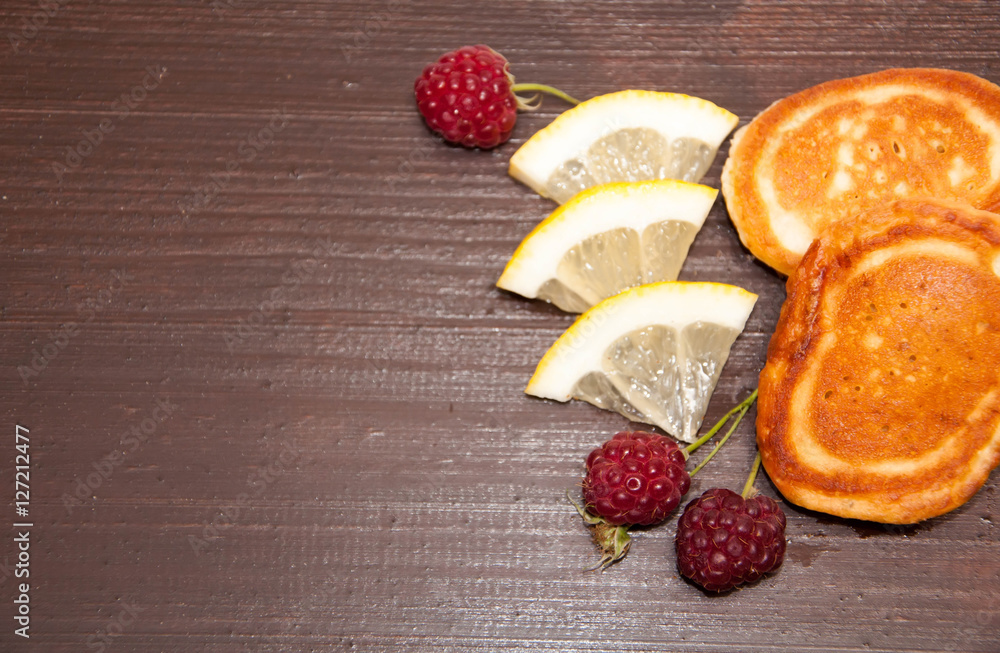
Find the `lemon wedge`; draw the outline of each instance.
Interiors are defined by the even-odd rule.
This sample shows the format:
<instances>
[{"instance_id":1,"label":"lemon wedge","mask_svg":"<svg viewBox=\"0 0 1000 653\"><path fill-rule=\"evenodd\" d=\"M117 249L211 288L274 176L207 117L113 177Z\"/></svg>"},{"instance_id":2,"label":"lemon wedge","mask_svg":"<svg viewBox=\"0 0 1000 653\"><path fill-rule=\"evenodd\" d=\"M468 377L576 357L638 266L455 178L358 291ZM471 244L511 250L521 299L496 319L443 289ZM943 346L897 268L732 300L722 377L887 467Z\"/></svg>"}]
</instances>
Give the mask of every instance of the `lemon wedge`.
<instances>
[{"instance_id":1,"label":"lemon wedge","mask_svg":"<svg viewBox=\"0 0 1000 653\"><path fill-rule=\"evenodd\" d=\"M569 312L583 312L600 301L631 287L654 282L676 280L690 246L705 220L718 194L717 189L675 180L605 183L583 191L558 208L525 238L515 252L497 283L498 287L527 297L544 299Z\"/></svg>"},{"instance_id":2,"label":"lemon wedge","mask_svg":"<svg viewBox=\"0 0 1000 653\"><path fill-rule=\"evenodd\" d=\"M575 398L621 414L636 422L654 424L682 441L694 441L732 344L743 329L758 296L732 285L700 282L663 282L633 288L601 302L579 317L545 354L524 391L529 395L562 401Z\"/></svg>"},{"instance_id":3,"label":"lemon wedge","mask_svg":"<svg viewBox=\"0 0 1000 653\"><path fill-rule=\"evenodd\" d=\"M736 115L706 100L680 94L635 90L627 90L596 97L583 102L557 117L550 125L539 131L514 153L509 163L509 174L542 195L563 203L582 190L602 183L669 178L697 182L704 176L716 156L719 145L739 122Z\"/></svg>"}]
</instances>

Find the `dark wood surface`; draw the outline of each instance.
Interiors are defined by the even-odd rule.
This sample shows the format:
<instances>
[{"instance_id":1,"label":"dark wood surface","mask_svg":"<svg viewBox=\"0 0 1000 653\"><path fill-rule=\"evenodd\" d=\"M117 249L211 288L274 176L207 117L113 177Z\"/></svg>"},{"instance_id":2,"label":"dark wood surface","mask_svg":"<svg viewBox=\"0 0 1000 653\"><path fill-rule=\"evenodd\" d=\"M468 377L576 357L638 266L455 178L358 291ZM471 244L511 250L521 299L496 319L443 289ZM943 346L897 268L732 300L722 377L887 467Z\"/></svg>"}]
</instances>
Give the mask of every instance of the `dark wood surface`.
<instances>
[{"instance_id":1,"label":"dark wood surface","mask_svg":"<svg viewBox=\"0 0 1000 653\"><path fill-rule=\"evenodd\" d=\"M556 310L500 292L492 286L518 241L554 207L508 177L505 164L516 147L566 107L555 100L521 117L512 142L490 153L445 147L423 127L412 101L412 81L427 61L463 43L488 43L508 57L519 80L550 83L582 98L631 87L677 91L710 99L747 120L781 96L832 78L909 65L954 68L999 81L1000 8L996 2L727 1L705 2L347 2L5 0L0 8L0 361L6 449L0 467L10 525L14 523L15 426L30 428L30 640L14 636L16 528L0 548L0 651L1000 651L1000 571L996 477L962 509L914 528L892 528L825 517L787 506L789 553L780 573L725 597L710 597L678 578L672 552L675 521L638 533L628 560L603 573L585 573L597 555L563 492L579 483L585 453L628 423L584 404L564 405L531 399L521 392L539 357L572 319ZM710 404L711 422L754 387L784 294L782 281L742 250L720 199L694 246L681 278L736 283L761 295ZM692 487L740 487L755 453L750 421ZM727 143L704 183L717 186Z\"/></svg>"}]
</instances>

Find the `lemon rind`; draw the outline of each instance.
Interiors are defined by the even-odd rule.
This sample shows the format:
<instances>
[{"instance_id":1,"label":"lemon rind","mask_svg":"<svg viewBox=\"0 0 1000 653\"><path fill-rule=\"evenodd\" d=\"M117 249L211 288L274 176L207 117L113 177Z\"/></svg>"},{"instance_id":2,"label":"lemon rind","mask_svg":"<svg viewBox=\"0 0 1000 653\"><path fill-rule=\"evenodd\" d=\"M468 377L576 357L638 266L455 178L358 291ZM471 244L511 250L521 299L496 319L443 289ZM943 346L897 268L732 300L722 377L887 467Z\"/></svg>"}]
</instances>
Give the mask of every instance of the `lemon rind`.
<instances>
[{"instance_id":1,"label":"lemon rind","mask_svg":"<svg viewBox=\"0 0 1000 653\"><path fill-rule=\"evenodd\" d=\"M545 282L556 277L559 263L570 248L590 237L617 228L629 228L641 233L650 225L669 220L689 223L700 230L720 191L710 187L676 180L654 180L637 182L614 182L596 186L582 191L554 211L528 234L515 251L496 284L500 288L534 299Z\"/></svg>"},{"instance_id":2,"label":"lemon rind","mask_svg":"<svg viewBox=\"0 0 1000 653\"><path fill-rule=\"evenodd\" d=\"M639 90L625 90L592 98L561 114L550 124L536 133L511 156L508 174L542 194L549 178L558 166L583 151L598 139L623 128L647 128L676 137L689 137L701 140L716 149L739 122L736 115L707 100L682 94Z\"/></svg>"},{"instance_id":3,"label":"lemon rind","mask_svg":"<svg viewBox=\"0 0 1000 653\"><path fill-rule=\"evenodd\" d=\"M541 359L525 390L528 395L560 401L569 401L577 382L590 372L603 372L602 362L608 348L617 340L631 331L654 325L669 326L678 329L698 321L713 323L742 332L758 296L739 287L720 283L667 281L632 288L599 303L580 316L557 340Z\"/></svg>"}]
</instances>

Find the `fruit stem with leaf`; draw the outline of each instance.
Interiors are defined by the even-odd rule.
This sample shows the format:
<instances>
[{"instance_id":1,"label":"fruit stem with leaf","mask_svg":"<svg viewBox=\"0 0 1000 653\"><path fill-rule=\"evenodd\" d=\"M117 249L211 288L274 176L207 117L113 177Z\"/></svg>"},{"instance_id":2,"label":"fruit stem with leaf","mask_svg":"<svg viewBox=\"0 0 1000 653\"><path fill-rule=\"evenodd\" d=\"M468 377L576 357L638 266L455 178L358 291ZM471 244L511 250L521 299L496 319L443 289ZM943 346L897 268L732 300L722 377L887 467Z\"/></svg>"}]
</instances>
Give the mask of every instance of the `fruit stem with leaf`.
<instances>
[{"instance_id":1,"label":"fruit stem with leaf","mask_svg":"<svg viewBox=\"0 0 1000 653\"><path fill-rule=\"evenodd\" d=\"M573 105L579 104L578 100L555 88L540 84L516 84L505 57L486 45L463 46L444 54L435 62L425 67L414 83L414 93L418 108L429 128L443 137L445 141L471 148L491 149L507 141L516 123L518 110L534 110L540 106L540 93L551 94ZM535 93L530 97L517 96L517 92Z\"/></svg>"},{"instance_id":2,"label":"fruit stem with leaf","mask_svg":"<svg viewBox=\"0 0 1000 653\"><path fill-rule=\"evenodd\" d=\"M685 450L688 454L692 453L717 433L729 418L738 413L737 417L726 434L716 445L706 458L689 473L692 477L709 462L727 441L757 398L758 390L756 389L746 399L728 412L710 431L690 445Z\"/></svg>"},{"instance_id":3,"label":"fruit stem with leaf","mask_svg":"<svg viewBox=\"0 0 1000 653\"><path fill-rule=\"evenodd\" d=\"M540 93L546 93L555 96L572 105L578 105L580 101L565 93L551 86L541 84L529 83L512 83L511 90L515 95L518 109L528 111L533 111L540 107L541 103L541 98ZM535 94L529 98L525 98L516 94L520 92L535 92ZM509 79L513 80L512 75Z\"/></svg>"},{"instance_id":4,"label":"fruit stem with leaf","mask_svg":"<svg viewBox=\"0 0 1000 653\"><path fill-rule=\"evenodd\" d=\"M761 464L761 456L758 450L750 473L741 493L742 498L746 499L752 497L756 492L753 487L754 482Z\"/></svg>"},{"instance_id":5,"label":"fruit stem with leaf","mask_svg":"<svg viewBox=\"0 0 1000 653\"><path fill-rule=\"evenodd\" d=\"M592 537L603 554L598 564L588 570L602 570L625 557L630 547L631 541L628 529L635 524L623 524L617 525L609 523L602 517L591 513L585 507L578 504L571 498L567 489L567 498L584 520L586 524L592 528ZM685 448L680 450L684 455L685 460L696 450L716 435L731 418L736 417L726 434L710 453L688 476L692 476L699 470L714 456L730 437L755 401L758 395L756 388L752 394L724 415L709 431Z\"/></svg>"},{"instance_id":6,"label":"fruit stem with leaf","mask_svg":"<svg viewBox=\"0 0 1000 653\"><path fill-rule=\"evenodd\" d=\"M590 513L583 507L574 501L567 490L566 492L567 498L583 519L586 524L592 528L592 537L598 548L602 553L602 557L595 566L587 569L585 571L603 570L615 562L625 557L630 547L631 539L628 533L629 525L616 525L609 524L601 517Z\"/></svg>"}]
</instances>

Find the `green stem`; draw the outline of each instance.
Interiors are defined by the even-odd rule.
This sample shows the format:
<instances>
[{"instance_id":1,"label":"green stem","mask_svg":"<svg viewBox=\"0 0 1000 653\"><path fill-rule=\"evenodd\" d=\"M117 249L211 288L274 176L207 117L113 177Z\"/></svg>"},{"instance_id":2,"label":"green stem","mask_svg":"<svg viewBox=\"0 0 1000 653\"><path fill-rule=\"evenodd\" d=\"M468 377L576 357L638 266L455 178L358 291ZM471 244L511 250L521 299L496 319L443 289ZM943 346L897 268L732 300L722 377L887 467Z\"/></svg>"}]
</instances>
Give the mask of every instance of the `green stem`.
<instances>
[{"instance_id":1,"label":"green stem","mask_svg":"<svg viewBox=\"0 0 1000 653\"><path fill-rule=\"evenodd\" d=\"M752 488L761 463L761 455L758 451L750 474L742 491L741 496L746 499Z\"/></svg>"},{"instance_id":2,"label":"green stem","mask_svg":"<svg viewBox=\"0 0 1000 653\"><path fill-rule=\"evenodd\" d=\"M742 411L745 413L749 406L753 404L757 397L758 392L756 388L752 394L725 414L709 431L687 447L683 449L688 456L696 450L715 435L735 413Z\"/></svg>"},{"instance_id":3,"label":"green stem","mask_svg":"<svg viewBox=\"0 0 1000 653\"><path fill-rule=\"evenodd\" d=\"M515 93L527 91L542 92L558 97L571 105L578 105L580 101L557 89L548 85L528 83L521 83L512 85L512 91Z\"/></svg>"},{"instance_id":4,"label":"green stem","mask_svg":"<svg viewBox=\"0 0 1000 653\"><path fill-rule=\"evenodd\" d=\"M750 407L750 404L741 404L742 407L739 414L726 434L717 444L704 460L700 463L690 472L689 476L693 477L696 473L706 465L722 447L727 441L735 430ZM755 398L756 392L750 396Z\"/></svg>"},{"instance_id":5,"label":"green stem","mask_svg":"<svg viewBox=\"0 0 1000 653\"><path fill-rule=\"evenodd\" d=\"M612 564L624 558L630 548L631 540L628 530L630 525L614 526L607 524L605 520L599 516L591 514L583 507L575 502L567 489L566 494L567 498L592 531L592 537L603 555L598 564L586 571L591 571L599 569L603 571Z\"/></svg>"}]
</instances>

